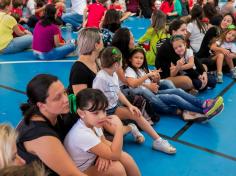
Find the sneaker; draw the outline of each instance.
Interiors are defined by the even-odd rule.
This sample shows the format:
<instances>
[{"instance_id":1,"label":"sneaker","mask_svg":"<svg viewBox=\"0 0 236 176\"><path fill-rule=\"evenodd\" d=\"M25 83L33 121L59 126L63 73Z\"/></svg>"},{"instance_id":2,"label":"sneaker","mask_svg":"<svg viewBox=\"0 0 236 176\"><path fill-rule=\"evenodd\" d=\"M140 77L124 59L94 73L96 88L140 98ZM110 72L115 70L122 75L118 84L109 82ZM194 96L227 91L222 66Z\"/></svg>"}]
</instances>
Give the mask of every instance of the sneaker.
<instances>
[{"instance_id":1,"label":"sneaker","mask_svg":"<svg viewBox=\"0 0 236 176\"><path fill-rule=\"evenodd\" d=\"M207 117L207 120L209 120L214 117L218 115L223 111L224 107L224 103L210 115Z\"/></svg>"},{"instance_id":2,"label":"sneaker","mask_svg":"<svg viewBox=\"0 0 236 176\"><path fill-rule=\"evenodd\" d=\"M223 74L221 73L217 73L217 83L223 83Z\"/></svg>"},{"instance_id":3,"label":"sneaker","mask_svg":"<svg viewBox=\"0 0 236 176\"><path fill-rule=\"evenodd\" d=\"M209 101L210 100L206 100L206 109L205 107L203 111L204 113L207 117L208 117L212 115L223 103L223 98L220 96L213 100L212 104L211 102L211 105L208 106L207 104Z\"/></svg>"},{"instance_id":4,"label":"sneaker","mask_svg":"<svg viewBox=\"0 0 236 176\"><path fill-rule=\"evenodd\" d=\"M131 134L132 134L134 138L137 143L143 143L145 140L144 136L142 134L138 129L136 125L132 123L130 123L127 125L131 127Z\"/></svg>"},{"instance_id":5,"label":"sneaker","mask_svg":"<svg viewBox=\"0 0 236 176\"><path fill-rule=\"evenodd\" d=\"M176 148L174 148L174 147L170 145L168 141L161 138L157 139L153 142L153 148L154 150L158 150L168 154L175 154L176 152Z\"/></svg>"},{"instance_id":6,"label":"sneaker","mask_svg":"<svg viewBox=\"0 0 236 176\"><path fill-rule=\"evenodd\" d=\"M232 78L235 79L236 79L236 68L234 68L231 70Z\"/></svg>"},{"instance_id":7,"label":"sneaker","mask_svg":"<svg viewBox=\"0 0 236 176\"><path fill-rule=\"evenodd\" d=\"M198 94L198 90L197 90L193 88L194 89L191 89L188 93L194 96L196 96Z\"/></svg>"},{"instance_id":8,"label":"sneaker","mask_svg":"<svg viewBox=\"0 0 236 176\"><path fill-rule=\"evenodd\" d=\"M182 116L183 120L185 121L189 121L200 122L208 120L208 117L204 114L193 112L185 110L184 109Z\"/></svg>"}]
</instances>

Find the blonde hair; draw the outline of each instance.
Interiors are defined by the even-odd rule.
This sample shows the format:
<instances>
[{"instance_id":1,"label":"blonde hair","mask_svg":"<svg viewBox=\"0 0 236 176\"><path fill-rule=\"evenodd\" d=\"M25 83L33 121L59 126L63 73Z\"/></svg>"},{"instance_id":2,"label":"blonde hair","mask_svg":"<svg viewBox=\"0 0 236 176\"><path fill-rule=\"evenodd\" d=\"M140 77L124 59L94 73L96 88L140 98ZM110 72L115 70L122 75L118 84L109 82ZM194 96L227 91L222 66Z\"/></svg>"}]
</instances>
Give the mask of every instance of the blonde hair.
<instances>
[{"instance_id":1,"label":"blonde hair","mask_svg":"<svg viewBox=\"0 0 236 176\"><path fill-rule=\"evenodd\" d=\"M92 53L95 49L95 45L96 43L100 43L101 37L99 30L95 28L84 28L79 32L78 39L78 54L81 55L91 55Z\"/></svg>"},{"instance_id":2,"label":"blonde hair","mask_svg":"<svg viewBox=\"0 0 236 176\"><path fill-rule=\"evenodd\" d=\"M13 146L16 144L17 134L14 128L8 124L0 124L0 169L7 166L11 165L13 161L13 159L12 159L14 154L13 151Z\"/></svg>"},{"instance_id":3,"label":"blonde hair","mask_svg":"<svg viewBox=\"0 0 236 176\"><path fill-rule=\"evenodd\" d=\"M13 176L11 175L18 176L45 176L49 175L45 170L44 166L43 165L36 162L34 162L32 163L27 165L19 166L12 166L6 167L0 170L1 176Z\"/></svg>"}]
</instances>

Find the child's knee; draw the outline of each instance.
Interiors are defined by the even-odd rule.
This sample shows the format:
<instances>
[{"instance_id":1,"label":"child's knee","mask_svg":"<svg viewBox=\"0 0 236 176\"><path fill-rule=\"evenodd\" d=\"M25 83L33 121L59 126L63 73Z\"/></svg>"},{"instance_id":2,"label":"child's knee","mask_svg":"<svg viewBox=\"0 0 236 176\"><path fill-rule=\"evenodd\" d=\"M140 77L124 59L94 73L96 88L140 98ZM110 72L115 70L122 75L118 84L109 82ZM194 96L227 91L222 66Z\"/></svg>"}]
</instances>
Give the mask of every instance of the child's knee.
<instances>
[{"instance_id":1,"label":"child's knee","mask_svg":"<svg viewBox=\"0 0 236 176\"><path fill-rule=\"evenodd\" d=\"M225 58L223 57L225 57L223 53L218 53L216 57L217 60L221 59L221 60Z\"/></svg>"},{"instance_id":2,"label":"child's knee","mask_svg":"<svg viewBox=\"0 0 236 176\"><path fill-rule=\"evenodd\" d=\"M126 172L124 166L120 163L122 162L117 161L113 161L111 165L110 166L109 172L110 174L108 175L117 176L126 176Z\"/></svg>"}]
</instances>

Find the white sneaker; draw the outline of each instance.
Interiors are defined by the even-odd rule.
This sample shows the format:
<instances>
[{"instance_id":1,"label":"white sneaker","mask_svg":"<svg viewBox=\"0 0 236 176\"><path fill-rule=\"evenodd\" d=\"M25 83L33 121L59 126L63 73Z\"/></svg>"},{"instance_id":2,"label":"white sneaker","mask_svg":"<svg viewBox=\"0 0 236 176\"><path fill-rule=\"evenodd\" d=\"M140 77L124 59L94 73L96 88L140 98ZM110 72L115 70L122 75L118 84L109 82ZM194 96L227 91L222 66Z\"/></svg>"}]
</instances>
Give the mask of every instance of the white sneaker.
<instances>
[{"instance_id":1,"label":"white sneaker","mask_svg":"<svg viewBox=\"0 0 236 176\"><path fill-rule=\"evenodd\" d=\"M157 139L153 142L153 149L161 151L168 154L175 154L176 152L176 148L174 148L174 147L170 145L168 141L161 138Z\"/></svg>"},{"instance_id":2,"label":"white sneaker","mask_svg":"<svg viewBox=\"0 0 236 176\"><path fill-rule=\"evenodd\" d=\"M236 68L234 68L231 70L232 78L235 79L236 79Z\"/></svg>"},{"instance_id":3,"label":"white sneaker","mask_svg":"<svg viewBox=\"0 0 236 176\"><path fill-rule=\"evenodd\" d=\"M136 125L132 123L130 123L127 125L131 127L131 132L134 138L137 143L143 143L145 140L144 136L142 134L138 129Z\"/></svg>"}]
</instances>

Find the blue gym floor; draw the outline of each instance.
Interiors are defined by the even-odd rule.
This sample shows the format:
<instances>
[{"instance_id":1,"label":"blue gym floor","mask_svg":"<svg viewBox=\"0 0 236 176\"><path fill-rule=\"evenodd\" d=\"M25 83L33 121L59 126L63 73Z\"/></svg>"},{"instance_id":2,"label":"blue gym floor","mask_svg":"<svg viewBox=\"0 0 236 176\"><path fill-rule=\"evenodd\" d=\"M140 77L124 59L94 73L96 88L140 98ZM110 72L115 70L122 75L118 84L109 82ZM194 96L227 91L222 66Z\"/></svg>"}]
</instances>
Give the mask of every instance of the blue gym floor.
<instances>
[{"instance_id":1,"label":"blue gym floor","mask_svg":"<svg viewBox=\"0 0 236 176\"><path fill-rule=\"evenodd\" d=\"M161 116L160 122L154 126L158 133L170 141L177 149L177 154L172 156L155 151L151 149L152 142L151 138L145 135L146 139L145 143L141 145L134 143L130 135L125 136L124 150L131 154L137 162L143 176L197 176L236 176L236 115L232 115L236 112L236 84L230 77L225 75L223 84L218 84L216 88L205 92L198 96L202 98L208 98L220 95L224 97L225 105L224 111L218 116L206 123L187 123L176 116ZM9 55L0 55L0 122L8 122L15 126L23 116L20 114L19 105L26 100L25 93L26 85L32 77L39 73L48 73L57 75L67 88L70 69L76 57L69 57L56 61L38 61L33 56L32 51L26 51L21 53ZM133 33L136 40L144 33L146 28L150 24L149 20L133 17L125 21L122 25L129 28Z\"/></svg>"}]
</instances>

